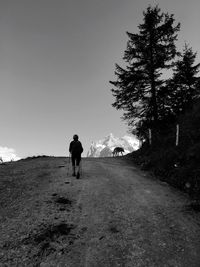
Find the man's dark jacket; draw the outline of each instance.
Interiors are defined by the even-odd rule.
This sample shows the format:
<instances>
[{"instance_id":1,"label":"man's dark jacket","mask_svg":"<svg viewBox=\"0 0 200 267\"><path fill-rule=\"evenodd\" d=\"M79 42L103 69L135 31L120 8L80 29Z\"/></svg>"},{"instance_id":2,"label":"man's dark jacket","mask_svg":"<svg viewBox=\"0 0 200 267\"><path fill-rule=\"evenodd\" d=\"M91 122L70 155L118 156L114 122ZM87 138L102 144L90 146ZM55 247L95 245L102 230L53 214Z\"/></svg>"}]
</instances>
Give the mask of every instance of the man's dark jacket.
<instances>
[{"instance_id":1,"label":"man's dark jacket","mask_svg":"<svg viewBox=\"0 0 200 267\"><path fill-rule=\"evenodd\" d=\"M79 141L75 141L73 140L70 144L69 148L69 152L74 156L78 156L81 155L82 151L83 153L83 148L81 142Z\"/></svg>"}]
</instances>

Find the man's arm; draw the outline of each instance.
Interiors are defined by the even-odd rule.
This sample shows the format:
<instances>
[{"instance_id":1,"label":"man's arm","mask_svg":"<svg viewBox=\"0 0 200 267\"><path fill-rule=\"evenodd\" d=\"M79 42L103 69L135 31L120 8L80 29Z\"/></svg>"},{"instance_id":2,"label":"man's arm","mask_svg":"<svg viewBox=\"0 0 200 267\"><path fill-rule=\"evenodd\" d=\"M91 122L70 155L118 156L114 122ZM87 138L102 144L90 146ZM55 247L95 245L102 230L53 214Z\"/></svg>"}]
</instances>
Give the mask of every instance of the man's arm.
<instances>
[{"instance_id":1,"label":"man's arm","mask_svg":"<svg viewBox=\"0 0 200 267\"><path fill-rule=\"evenodd\" d=\"M80 141L81 147L81 154L83 151L82 143Z\"/></svg>"},{"instance_id":2,"label":"man's arm","mask_svg":"<svg viewBox=\"0 0 200 267\"><path fill-rule=\"evenodd\" d=\"M71 153L72 149L72 143L71 141L69 148L69 152Z\"/></svg>"}]
</instances>

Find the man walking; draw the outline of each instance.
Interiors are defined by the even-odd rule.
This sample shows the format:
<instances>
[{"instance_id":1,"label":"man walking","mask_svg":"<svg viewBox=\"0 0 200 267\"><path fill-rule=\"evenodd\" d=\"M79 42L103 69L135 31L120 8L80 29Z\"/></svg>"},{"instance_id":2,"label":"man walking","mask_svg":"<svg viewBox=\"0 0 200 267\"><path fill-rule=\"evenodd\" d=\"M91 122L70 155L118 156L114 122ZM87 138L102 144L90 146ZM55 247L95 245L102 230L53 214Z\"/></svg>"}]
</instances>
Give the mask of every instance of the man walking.
<instances>
[{"instance_id":1,"label":"man walking","mask_svg":"<svg viewBox=\"0 0 200 267\"><path fill-rule=\"evenodd\" d=\"M79 139L78 135L75 134L73 137L73 142L72 140L69 147L69 151L71 155L72 164L73 172L73 174L72 175L77 177L75 178L79 179L80 177L80 167L81 155L83 151L83 148L81 142L77 139ZM76 171L76 166L77 168L77 174Z\"/></svg>"}]
</instances>

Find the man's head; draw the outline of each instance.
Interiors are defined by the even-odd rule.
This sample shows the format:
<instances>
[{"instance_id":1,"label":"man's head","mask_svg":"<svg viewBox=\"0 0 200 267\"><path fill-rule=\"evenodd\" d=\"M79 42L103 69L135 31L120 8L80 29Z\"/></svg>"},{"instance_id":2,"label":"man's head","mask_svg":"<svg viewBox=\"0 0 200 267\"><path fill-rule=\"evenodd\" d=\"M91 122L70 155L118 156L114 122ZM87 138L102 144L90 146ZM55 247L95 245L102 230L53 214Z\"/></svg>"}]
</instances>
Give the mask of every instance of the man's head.
<instances>
[{"instance_id":1,"label":"man's head","mask_svg":"<svg viewBox=\"0 0 200 267\"><path fill-rule=\"evenodd\" d=\"M78 141L78 137L79 138L77 134L76 133L73 137L74 141Z\"/></svg>"}]
</instances>

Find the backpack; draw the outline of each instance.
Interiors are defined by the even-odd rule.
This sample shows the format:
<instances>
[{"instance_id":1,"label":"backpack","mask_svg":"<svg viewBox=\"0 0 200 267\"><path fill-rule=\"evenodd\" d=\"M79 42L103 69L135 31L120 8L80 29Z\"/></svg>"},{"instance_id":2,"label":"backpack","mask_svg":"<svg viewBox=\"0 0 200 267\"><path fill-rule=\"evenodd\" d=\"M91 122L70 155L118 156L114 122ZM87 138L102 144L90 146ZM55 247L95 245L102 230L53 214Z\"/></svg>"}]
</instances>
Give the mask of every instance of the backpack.
<instances>
[{"instance_id":1,"label":"backpack","mask_svg":"<svg viewBox=\"0 0 200 267\"><path fill-rule=\"evenodd\" d=\"M72 141L70 145L70 152L75 155L80 155L83 151L82 145L80 141Z\"/></svg>"}]
</instances>

